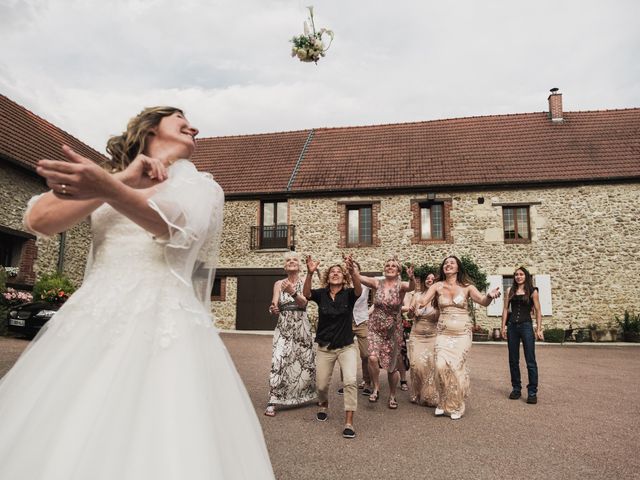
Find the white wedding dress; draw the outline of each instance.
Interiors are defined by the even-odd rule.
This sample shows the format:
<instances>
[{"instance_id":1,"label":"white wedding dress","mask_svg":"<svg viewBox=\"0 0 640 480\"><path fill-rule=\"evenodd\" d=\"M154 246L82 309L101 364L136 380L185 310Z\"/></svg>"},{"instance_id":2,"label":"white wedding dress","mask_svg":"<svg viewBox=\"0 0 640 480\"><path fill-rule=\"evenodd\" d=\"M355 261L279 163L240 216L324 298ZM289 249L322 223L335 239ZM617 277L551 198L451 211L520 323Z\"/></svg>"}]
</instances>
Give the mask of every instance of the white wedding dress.
<instances>
[{"instance_id":1,"label":"white wedding dress","mask_svg":"<svg viewBox=\"0 0 640 480\"><path fill-rule=\"evenodd\" d=\"M0 478L8 480L121 480L274 479L262 431L245 388L205 306L210 290L210 277L206 276L217 253L216 241L221 229L222 191L211 178L197 172L189 161L178 161L169 170L169 177L149 202L170 225L171 237L160 241L106 204L100 207L91 216L93 243L84 283L50 321L0 383Z\"/></svg>"}]
</instances>

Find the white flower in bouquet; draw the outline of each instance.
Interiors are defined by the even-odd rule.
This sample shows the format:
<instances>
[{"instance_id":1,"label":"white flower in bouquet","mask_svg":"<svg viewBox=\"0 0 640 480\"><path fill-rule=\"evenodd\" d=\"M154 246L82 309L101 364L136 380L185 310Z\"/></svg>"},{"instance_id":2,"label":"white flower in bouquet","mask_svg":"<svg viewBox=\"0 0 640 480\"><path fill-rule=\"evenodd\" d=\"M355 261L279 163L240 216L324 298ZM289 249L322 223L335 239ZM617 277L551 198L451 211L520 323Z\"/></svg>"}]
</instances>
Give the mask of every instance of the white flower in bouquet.
<instances>
[{"instance_id":1,"label":"white flower in bouquet","mask_svg":"<svg viewBox=\"0 0 640 480\"><path fill-rule=\"evenodd\" d=\"M313 6L309 6L308 9L310 14L309 21L311 28L309 28L309 24L305 21L303 25L304 34L292 37L291 41L293 45L291 56L296 57L301 61L306 62L317 62L320 58L325 56L325 53L329 48L334 37L333 31L323 28L316 32L314 21L313 12ZM325 48L321 37L325 34L330 37L329 45Z\"/></svg>"}]
</instances>

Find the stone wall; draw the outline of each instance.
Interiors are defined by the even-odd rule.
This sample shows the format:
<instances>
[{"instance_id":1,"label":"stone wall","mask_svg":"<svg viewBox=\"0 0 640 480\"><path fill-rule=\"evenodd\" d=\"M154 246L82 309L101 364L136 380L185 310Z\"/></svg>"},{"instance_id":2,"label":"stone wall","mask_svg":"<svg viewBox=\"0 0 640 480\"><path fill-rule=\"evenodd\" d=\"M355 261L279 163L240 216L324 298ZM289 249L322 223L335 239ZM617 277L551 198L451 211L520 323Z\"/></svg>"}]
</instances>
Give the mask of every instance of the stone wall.
<instances>
[{"instance_id":1,"label":"stone wall","mask_svg":"<svg viewBox=\"0 0 640 480\"><path fill-rule=\"evenodd\" d=\"M25 231L22 220L28 201L31 197L47 190L46 186L42 180L34 174L13 165L5 161L0 161L0 203L2 207L0 211L0 225L16 230ZM68 231L66 235L64 272L77 287L81 284L84 273L84 266L90 242L88 223L85 222ZM57 235L49 239L40 238L37 242L37 251L34 268L37 277L44 273L55 272L57 268L60 245L60 236Z\"/></svg>"},{"instance_id":2,"label":"stone wall","mask_svg":"<svg viewBox=\"0 0 640 480\"><path fill-rule=\"evenodd\" d=\"M640 264L640 188L637 184L585 185L556 188L538 188L439 192L435 200L450 201L451 243L416 244L411 200L426 200L427 193L321 198L294 198L289 200L290 222L296 226L296 251L302 254L313 253L325 266L340 259L343 253L351 252L365 271L380 271L386 258L395 254L404 261L438 263L449 254L468 255L476 261L487 274L511 275L517 266L524 265L534 274L547 274L551 276L553 314L543 319L545 327L564 326L571 322L573 326L610 322L626 308L640 310L640 285L632 278L627 278L626 272L638 272ZM282 251L250 251L249 246L250 226L258 224L260 201L227 201L220 266L227 268L276 268L282 265ZM363 201L380 202L378 246L353 248L340 248L340 202L358 202ZM522 244L508 244L503 241L502 207L504 203L530 203L531 242ZM499 326L500 317L487 317L485 308L479 308L477 319L484 327ZM232 315L233 309L226 307L227 315Z\"/></svg>"}]
</instances>

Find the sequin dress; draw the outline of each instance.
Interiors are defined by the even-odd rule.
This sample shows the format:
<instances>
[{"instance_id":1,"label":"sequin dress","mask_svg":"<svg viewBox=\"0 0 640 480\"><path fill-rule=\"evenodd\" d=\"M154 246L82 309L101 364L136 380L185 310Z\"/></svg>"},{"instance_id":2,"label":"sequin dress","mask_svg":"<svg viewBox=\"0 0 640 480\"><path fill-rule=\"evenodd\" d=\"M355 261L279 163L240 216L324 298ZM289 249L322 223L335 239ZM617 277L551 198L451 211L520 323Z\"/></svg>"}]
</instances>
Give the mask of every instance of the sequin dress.
<instances>
[{"instance_id":1,"label":"sequin dress","mask_svg":"<svg viewBox=\"0 0 640 480\"><path fill-rule=\"evenodd\" d=\"M419 404L433 407L437 406L439 397L436 382L436 373L435 350L439 310L427 305L416 310L410 335L407 344L410 363L411 397Z\"/></svg>"},{"instance_id":2,"label":"sequin dress","mask_svg":"<svg viewBox=\"0 0 640 480\"><path fill-rule=\"evenodd\" d=\"M438 387L439 399L438 407L444 410L447 415L456 414L463 415L465 411L465 399L468 395L470 386L467 359L472 343L472 331L466 297L463 293L459 293L452 299L442 295L442 285L438 290L438 302L440 314L437 326L437 333L435 346L436 362L436 379Z\"/></svg>"}]
</instances>

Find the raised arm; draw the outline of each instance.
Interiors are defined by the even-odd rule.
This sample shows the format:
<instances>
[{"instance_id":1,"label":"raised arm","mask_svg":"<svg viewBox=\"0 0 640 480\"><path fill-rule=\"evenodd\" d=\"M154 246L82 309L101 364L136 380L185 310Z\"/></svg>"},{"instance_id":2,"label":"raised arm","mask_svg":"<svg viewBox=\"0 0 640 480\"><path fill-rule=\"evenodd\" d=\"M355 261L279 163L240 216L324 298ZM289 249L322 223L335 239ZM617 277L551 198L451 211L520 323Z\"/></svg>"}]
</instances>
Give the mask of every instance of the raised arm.
<instances>
[{"instance_id":1,"label":"raised arm","mask_svg":"<svg viewBox=\"0 0 640 480\"><path fill-rule=\"evenodd\" d=\"M372 289L377 289L378 285L378 281L374 278L359 274L360 283Z\"/></svg>"},{"instance_id":2,"label":"raised arm","mask_svg":"<svg viewBox=\"0 0 640 480\"><path fill-rule=\"evenodd\" d=\"M121 177L112 175L88 159L78 154L68 147L63 146L63 152L70 161L40 160L37 170L38 174L44 177L52 191L45 195L32 208L26 220L27 225L35 231L45 234L59 233L80 222L99 206L105 202L154 235L163 236L168 234L167 226L158 213L150 207L147 201L155 192L155 188L135 189L125 184ZM82 202L75 206L70 200Z\"/></svg>"},{"instance_id":3,"label":"raised arm","mask_svg":"<svg viewBox=\"0 0 640 480\"><path fill-rule=\"evenodd\" d=\"M313 261L311 255L307 255L306 259L307 269L307 275L306 275L303 287L303 294L306 299L309 300L311 299L311 290L312 280L313 274L317 271L320 261Z\"/></svg>"},{"instance_id":4,"label":"raised arm","mask_svg":"<svg viewBox=\"0 0 640 480\"><path fill-rule=\"evenodd\" d=\"M413 265L410 265L407 269L407 274L409 278L409 282L402 282L401 285L401 290L407 292L416 290L415 289L415 285L416 287L415 280L414 269Z\"/></svg>"},{"instance_id":5,"label":"raised arm","mask_svg":"<svg viewBox=\"0 0 640 480\"><path fill-rule=\"evenodd\" d=\"M65 231L82 221L107 200L106 190L112 189L116 186L134 190L131 186L137 186L145 176L162 181L167 178L166 170L160 161L140 154L125 171L111 175L93 162L77 154L64 145L63 152L71 162L41 160L38 165L37 173L44 177L52 190L42 195L31 208L25 218L25 223L28 229L46 235L51 235Z\"/></svg>"},{"instance_id":6,"label":"raised arm","mask_svg":"<svg viewBox=\"0 0 640 480\"><path fill-rule=\"evenodd\" d=\"M435 296L437 292L437 286L439 282L438 282L431 285L425 294L420 300L420 302L415 302L414 307L417 308L423 308L431 303Z\"/></svg>"},{"instance_id":7,"label":"raised arm","mask_svg":"<svg viewBox=\"0 0 640 480\"><path fill-rule=\"evenodd\" d=\"M483 306L488 306L494 299L499 297L500 295L499 287L496 287L490 291L486 295L482 295L474 285L470 285L468 288L469 295L473 301Z\"/></svg>"},{"instance_id":8,"label":"raised arm","mask_svg":"<svg viewBox=\"0 0 640 480\"><path fill-rule=\"evenodd\" d=\"M347 268L352 278L353 285L356 298L360 297L362 293L362 287L361 278L359 270L353 261L352 257L350 255L345 258Z\"/></svg>"}]
</instances>

